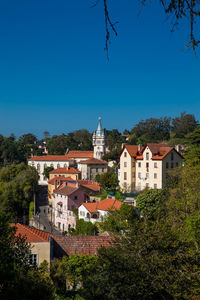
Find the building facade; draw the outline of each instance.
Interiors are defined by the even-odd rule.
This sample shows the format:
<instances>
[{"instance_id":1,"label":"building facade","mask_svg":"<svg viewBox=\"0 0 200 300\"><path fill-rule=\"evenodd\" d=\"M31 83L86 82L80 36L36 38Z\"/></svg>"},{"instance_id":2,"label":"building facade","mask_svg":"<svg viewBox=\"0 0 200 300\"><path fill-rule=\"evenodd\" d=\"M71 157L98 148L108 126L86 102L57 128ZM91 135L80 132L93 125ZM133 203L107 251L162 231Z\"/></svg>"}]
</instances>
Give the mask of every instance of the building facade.
<instances>
[{"instance_id":1,"label":"building facade","mask_svg":"<svg viewBox=\"0 0 200 300\"><path fill-rule=\"evenodd\" d=\"M166 181L167 175L168 170L172 169L181 165L183 157L176 149L165 144L147 144L142 149L140 146L132 145L125 145L122 150L120 156L120 187L123 191L130 192L138 191L143 190L146 188L160 189L164 187Z\"/></svg>"},{"instance_id":2,"label":"building facade","mask_svg":"<svg viewBox=\"0 0 200 300\"><path fill-rule=\"evenodd\" d=\"M82 179L87 180L94 180L96 175L98 174L102 174L108 171L108 163L105 161L99 159L93 158L92 159L81 161L78 164L78 169L81 173L82 175Z\"/></svg>"},{"instance_id":3,"label":"building facade","mask_svg":"<svg viewBox=\"0 0 200 300\"><path fill-rule=\"evenodd\" d=\"M54 169L65 168L69 168L69 167L74 165L74 160L69 158L64 155L47 155L45 156L37 156L33 157L28 160L28 165L35 167L38 172L39 176L39 180L38 184L41 185L47 185L48 183L48 178L45 177L43 173L45 168L48 167L53 167Z\"/></svg>"}]
</instances>

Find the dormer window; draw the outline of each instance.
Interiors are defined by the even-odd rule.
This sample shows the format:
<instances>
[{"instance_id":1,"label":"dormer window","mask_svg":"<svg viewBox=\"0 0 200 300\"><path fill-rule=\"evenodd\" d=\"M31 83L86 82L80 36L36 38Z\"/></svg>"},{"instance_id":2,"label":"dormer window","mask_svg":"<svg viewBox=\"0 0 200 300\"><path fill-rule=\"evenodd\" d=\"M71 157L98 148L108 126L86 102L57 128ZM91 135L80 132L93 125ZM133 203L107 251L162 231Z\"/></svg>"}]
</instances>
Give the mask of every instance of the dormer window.
<instances>
[{"instance_id":1,"label":"dormer window","mask_svg":"<svg viewBox=\"0 0 200 300\"><path fill-rule=\"evenodd\" d=\"M124 152L124 157L127 157L127 152Z\"/></svg>"}]
</instances>

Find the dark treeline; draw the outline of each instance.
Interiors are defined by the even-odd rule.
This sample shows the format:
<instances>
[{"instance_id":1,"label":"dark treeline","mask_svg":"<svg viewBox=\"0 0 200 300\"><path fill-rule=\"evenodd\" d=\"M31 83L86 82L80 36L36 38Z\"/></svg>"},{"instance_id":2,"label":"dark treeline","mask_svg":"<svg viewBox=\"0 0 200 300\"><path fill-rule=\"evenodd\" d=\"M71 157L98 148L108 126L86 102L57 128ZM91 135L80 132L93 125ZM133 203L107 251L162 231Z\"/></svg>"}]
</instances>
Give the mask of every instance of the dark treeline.
<instances>
[{"instance_id":1,"label":"dark treeline","mask_svg":"<svg viewBox=\"0 0 200 300\"><path fill-rule=\"evenodd\" d=\"M139 144L165 142L172 146L185 143L185 137L188 133L193 132L198 125L198 123L193 114L180 113L182 114L178 117L172 118L168 117L158 118L150 118L139 122L130 130L124 130L123 134L116 129L110 130L106 130L107 138L107 145L110 152L104 156L104 160L113 159L117 159L121 148L121 143L135 144ZM81 129L67 134L55 135L51 137L48 131L45 131L43 135L43 139L39 140L36 136L30 133L22 135L17 140L13 134L8 137L0 136L0 166L5 166L12 163L17 163L26 162L31 155L43 155L43 150L41 146L45 145L48 151L48 154L54 154L61 155L65 154L67 149L74 150L93 150L92 141L92 133L85 129Z\"/></svg>"}]
</instances>

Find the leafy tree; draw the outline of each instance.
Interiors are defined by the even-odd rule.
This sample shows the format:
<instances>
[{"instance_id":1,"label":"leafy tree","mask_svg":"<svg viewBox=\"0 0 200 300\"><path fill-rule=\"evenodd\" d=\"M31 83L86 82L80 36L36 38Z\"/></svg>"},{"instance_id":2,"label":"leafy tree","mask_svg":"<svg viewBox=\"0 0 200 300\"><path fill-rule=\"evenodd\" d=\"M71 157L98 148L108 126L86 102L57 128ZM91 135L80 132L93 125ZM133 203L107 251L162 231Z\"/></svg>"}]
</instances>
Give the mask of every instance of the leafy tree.
<instances>
[{"instance_id":1,"label":"leafy tree","mask_svg":"<svg viewBox=\"0 0 200 300\"><path fill-rule=\"evenodd\" d=\"M5 212L9 214L14 218L17 217L21 217L25 215L28 215L29 211L29 205L33 198L33 196L37 188L38 178L37 171L33 167L25 165L26 164L22 163L17 165L13 164L4 168L0 169L0 209Z\"/></svg>"},{"instance_id":2,"label":"leafy tree","mask_svg":"<svg viewBox=\"0 0 200 300\"><path fill-rule=\"evenodd\" d=\"M170 118L164 117L166 118L160 118L158 119L154 118L150 118L143 121L141 121L137 124L135 125L131 131L131 135L135 136L137 140L137 144L144 144L148 142L152 142L152 143L161 141L166 140L168 140L170 136Z\"/></svg>"},{"instance_id":3,"label":"leafy tree","mask_svg":"<svg viewBox=\"0 0 200 300\"><path fill-rule=\"evenodd\" d=\"M136 213L136 209L132 206L127 204L123 204L120 208L120 210L113 210L109 211L109 213L107 217L103 222L99 223L99 225L101 232L107 231L111 233L118 234L124 232L126 232L130 227L134 226L135 220L138 219L138 215Z\"/></svg>"},{"instance_id":4,"label":"leafy tree","mask_svg":"<svg viewBox=\"0 0 200 300\"><path fill-rule=\"evenodd\" d=\"M121 149L118 147L118 148L111 151L105 154L102 158L102 159L106 161L113 160L117 162L119 162L119 154Z\"/></svg>"},{"instance_id":5,"label":"leafy tree","mask_svg":"<svg viewBox=\"0 0 200 300\"><path fill-rule=\"evenodd\" d=\"M89 130L83 129L82 130L78 130L74 132L74 140L78 145L77 149L80 150L91 150L93 149L92 142L92 135L87 131Z\"/></svg>"},{"instance_id":6,"label":"leafy tree","mask_svg":"<svg viewBox=\"0 0 200 300\"><path fill-rule=\"evenodd\" d=\"M110 151L113 151L117 149L120 153L121 144L124 140L122 136L121 137L121 133L116 129L114 129L110 131L108 130L106 130L107 140L107 144Z\"/></svg>"},{"instance_id":7,"label":"leafy tree","mask_svg":"<svg viewBox=\"0 0 200 300\"><path fill-rule=\"evenodd\" d=\"M185 140L186 144L190 145L189 146L193 145L191 146L200 146L200 126L196 127L194 131L186 135Z\"/></svg>"},{"instance_id":8,"label":"leafy tree","mask_svg":"<svg viewBox=\"0 0 200 300\"><path fill-rule=\"evenodd\" d=\"M34 214L34 203L35 202L31 201L29 207L29 221Z\"/></svg>"},{"instance_id":9,"label":"leafy tree","mask_svg":"<svg viewBox=\"0 0 200 300\"><path fill-rule=\"evenodd\" d=\"M108 172L101 174L95 177L95 180L99 183L100 183L101 188L107 190L111 191L115 190L118 186L118 178L117 174L113 173L112 171L108 171Z\"/></svg>"},{"instance_id":10,"label":"leafy tree","mask_svg":"<svg viewBox=\"0 0 200 300\"><path fill-rule=\"evenodd\" d=\"M172 130L174 133L176 138L177 137L183 137L187 134L193 131L197 126L197 122L194 116L195 115L189 114L184 113L186 112L182 112L180 116L181 117L177 117L173 119L172 120Z\"/></svg>"},{"instance_id":11,"label":"leafy tree","mask_svg":"<svg viewBox=\"0 0 200 300\"><path fill-rule=\"evenodd\" d=\"M134 225L130 227L126 234L117 239L111 247L107 248L101 248L98 252L98 263L95 267L93 273L83 281L84 295L86 299L133 299L133 294L135 299L187 299L199 294L199 252L191 249L188 251L189 244L179 241L170 226L161 221L159 223L143 222L140 220L135 220Z\"/></svg>"},{"instance_id":12,"label":"leafy tree","mask_svg":"<svg viewBox=\"0 0 200 300\"><path fill-rule=\"evenodd\" d=\"M44 170L43 175L47 178L49 178L49 173L55 169L51 166L49 167L44 168Z\"/></svg>"},{"instance_id":13,"label":"leafy tree","mask_svg":"<svg viewBox=\"0 0 200 300\"><path fill-rule=\"evenodd\" d=\"M70 235L76 236L77 235L97 235L98 233L98 228L95 223L94 225L92 222L87 222L82 219L77 219L76 225L76 229L74 231L73 228L70 232Z\"/></svg>"},{"instance_id":14,"label":"leafy tree","mask_svg":"<svg viewBox=\"0 0 200 300\"><path fill-rule=\"evenodd\" d=\"M164 201L166 196L165 191L164 191L160 189L150 189L143 191L136 199L136 204L137 208L140 212L142 216L144 216L153 217L158 209Z\"/></svg>"},{"instance_id":15,"label":"leafy tree","mask_svg":"<svg viewBox=\"0 0 200 300\"><path fill-rule=\"evenodd\" d=\"M64 155L68 147L68 137L64 134L63 134L59 136L54 135L51 139L47 140L47 145L48 153L52 155Z\"/></svg>"}]
</instances>

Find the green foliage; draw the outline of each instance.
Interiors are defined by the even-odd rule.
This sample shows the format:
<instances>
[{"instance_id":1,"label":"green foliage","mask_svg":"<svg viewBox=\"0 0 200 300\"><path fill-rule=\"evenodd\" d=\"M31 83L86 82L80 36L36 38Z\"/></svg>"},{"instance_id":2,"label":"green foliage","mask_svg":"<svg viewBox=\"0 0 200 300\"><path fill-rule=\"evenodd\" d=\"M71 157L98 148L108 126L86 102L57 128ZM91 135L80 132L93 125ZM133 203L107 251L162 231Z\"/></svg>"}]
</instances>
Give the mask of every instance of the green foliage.
<instances>
[{"instance_id":1,"label":"green foliage","mask_svg":"<svg viewBox=\"0 0 200 300\"><path fill-rule=\"evenodd\" d=\"M75 291L79 285L80 288L82 282L84 278L88 277L90 275L91 271L96 264L98 260L97 256L93 255L90 256L86 255L72 255L68 257L64 257L63 260L64 268L67 280L67 284L72 287Z\"/></svg>"},{"instance_id":2,"label":"green foliage","mask_svg":"<svg viewBox=\"0 0 200 300\"><path fill-rule=\"evenodd\" d=\"M77 219L76 225L76 229L74 231L73 228L70 232L70 235L74 235L72 236L79 235L97 235L98 233L98 229L97 225L90 222L87 222L82 219Z\"/></svg>"},{"instance_id":3,"label":"green foliage","mask_svg":"<svg viewBox=\"0 0 200 300\"><path fill-rule=\"evenodd\" d=\"M19 164L20 165L13 164L4 168L0 169L0 209L5 212L9 214L13 217L21 217L29 214L29 203L33 200L33 196L37 188L38 176L37 171L32 167L28 166L23 163Z\"/></svg>"},{"instance_id":4,"label":"green foliage","mask_svg":"<svg viewBox=\"0 0 200 300\"><path fill-rule=\"evenodd\" d=\"M111 151L105 154L102 158L103 160L108 161L113 160L117 162L119 162L119 154L121 149L119 146L118 148Z\"/></svg>"},{"instance_id":5,"label":"green foliage","mask_svg":"<svg viewBox=\"0 0 200 300\"><path fill-rule=\"evenodd\" d=\"M34 201L31 201L29 205L29 221L31 218L34 214Z\"/></svg>"},{"instance_id":6,"label":"green foliage","mask_svg":"<svg viewBox=\"0 0 200 300\"><path fill-rule=\"evenodd\" d=\"M74 150L92 150L92 136L87 130L83 129L82 130L78 130L74 132L68 133L68 135L63 134L59 136L52 136L54 137L48 139L47 142L47 147L49 154L65 155L67 149Z\"/></svg>"},{"instance_id":7,"label":"green foliage","mask_svg":"<svg viewBox=\"0 0 200 300\"><path fill-rule=\"evenodd\" d=\"M184 113L186 112L182 112L180 116L181 117L177 117L173 119L172 120L172 130L175 135L175 137L179 137L181 138L185 136L187 134L193 131L197 126L197 122L194 116L195 115L189 114Z\"/></svg>"},{"instance_id":8,"label":"green foliage","mask_svg":"<svg viewBox=\"0 0 200 300\"><path fill-rule=\"evenodd\" d=\"M117 191L115 195L115 199L121 201L126 199L126 197L118 191Z\"/></svg>"},{"instance_id":9,"label":"green foliage","mask_svg":"<svg viewBox=\"0 0 200 300\"><path fill-rule=\"evenodd\" d=\"M140 212L142 216L144 216L153 217L158 209L164 201L165 197L165 191L158 189L150 189L142 192L136 199L136 204L137 208Z\"/></svg>"},{"instance_id":10,"label":"green foliage","mask_svg":"<svg viewBox=\"0 0 200 300\"><path fill-rule=\"evenodd\" d=\"M108 194L106 190L103 190L100 196L101 200L107 199L108 198Z\"/></svg>"},{"instance_id":11,"label":"green foliage","mask_svg":"<svg viewBox=\"0 0 200 300\"><path fill-rule=\"evenodd\" d=\"M95 180L99 183L100 183L101 188L105 190L112 191L116 190L116 189L118 186L118 178L117 174L113 173L112 170L102 174L98 174L95 178Z\"/></svg>"},{"instance_id":12,"label":"green foliage","mask_svg":"<svg viewBox=\"0 0 200 300\"><path fill-rule=\"evenodd\" d=\"M49 173L55 169L51 166L49 167L44 168L44 170L43 175L47 178L49 179Z\"/></svg>"},{"instance_id":13,"label":"green foliage","mask_svg":"<svg viewBox=\"0 0 200 300\"><path fill-rule=\"evenodd\" d=\"M135 136L134 143L137 139L137 144L144 144L148 142L152 142L152 143L161 141L166 140L168 140L170 136L170 118L164 117L166 118L158 118L160 119L152 118L146 119L145 121L141 121L137 124L135 125L131 131L131 138L132 140Z\"/></svg>"},{"instance_id":14,"label":"green foliage","mask_svg":"<svg viewBox=\"0 0 200 300\"><path fill-rule=\"evenodd\" d=\"M108 232L118 234L122 232L126 232L130 227L134 226L135 220L139 218L134 207L127 204L123 204L120 208L120 210L113 210L109 211L109 213L107 217L103 222L99 223L99 225L101 232L107 231Z\"/></svg>"}]
</instances>

